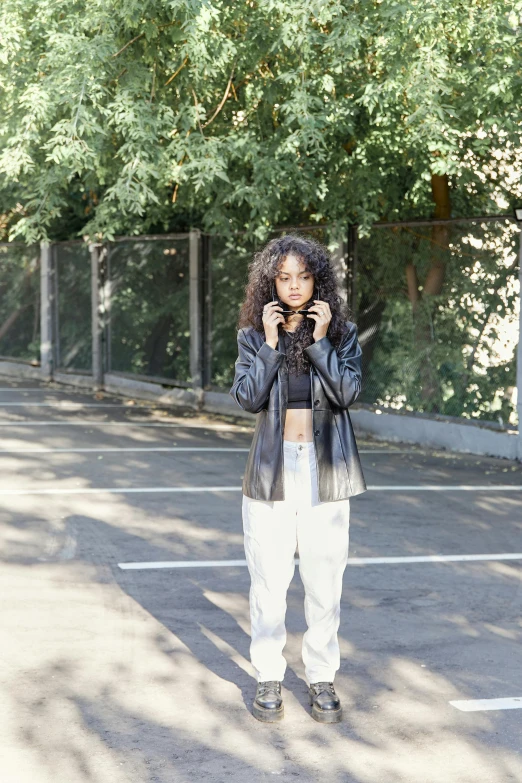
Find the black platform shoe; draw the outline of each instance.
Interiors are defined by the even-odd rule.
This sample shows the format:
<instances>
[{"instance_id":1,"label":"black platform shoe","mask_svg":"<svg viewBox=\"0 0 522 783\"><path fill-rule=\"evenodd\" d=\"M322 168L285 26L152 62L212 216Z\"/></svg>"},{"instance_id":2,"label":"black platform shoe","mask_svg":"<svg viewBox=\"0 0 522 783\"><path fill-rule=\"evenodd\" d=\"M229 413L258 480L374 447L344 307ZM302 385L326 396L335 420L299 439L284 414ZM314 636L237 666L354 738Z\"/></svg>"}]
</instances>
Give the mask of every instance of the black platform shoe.
<instances>
[{"instance_id":1,"label":"black platform shoe","mask_svg":"<svg viewBox=\"0 0 522 783\"><path fill-rule=\"evenodd\" d=\"M284 716L284 707L281 694L281 681L265 681L258 682L255 699L253 705L253 715L259 720L265 722L273 722L281 720Z\"/></svg>"},{"instance_id":2,"label":"black platform shoe","mask_svg":"<svg viewBox=\"0 0 522 783\"><path fill-rule=\"evenodd\" d=\"M339 722L342 718L342 709L339 697L336 693L333 682L318 682L309 684L309 702L312 707L312 717L319 722L328 723Z\"/></svg>"}]
</instances>

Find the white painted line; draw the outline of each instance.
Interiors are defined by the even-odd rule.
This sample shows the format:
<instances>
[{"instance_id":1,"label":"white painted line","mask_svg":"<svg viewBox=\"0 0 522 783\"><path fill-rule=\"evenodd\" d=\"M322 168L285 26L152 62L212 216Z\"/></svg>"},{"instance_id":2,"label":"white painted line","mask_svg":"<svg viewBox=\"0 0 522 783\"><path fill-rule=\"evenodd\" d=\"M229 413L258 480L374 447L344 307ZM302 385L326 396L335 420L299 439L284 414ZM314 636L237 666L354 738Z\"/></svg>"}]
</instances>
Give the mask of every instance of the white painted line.
<instances>
[{"instance_id":1,"label":"white painted line","mask_svg":"<svg viewBox=\"0 0 522 783\"><path fill-rule=\"evenodd\" d=\"M23 454L75 453L114 453L127 452L131 453L138 452L221 452L248 452L249 448L204 447L136 447L106 448L101 447L97 448L44 448L0 450L0 455Z\"/></svg>"},{"instance_id":2,"label":"white painted line","mask_svg":"<svg viewBox=\"0 0 522 783\"><path fill-rule=\"evenodd\" d=\"M24 418L24 420L4 422L0 421L0 427L9 427L13 426L22 427L47 426L76 426L93 427L100 426L104 427L115 426L156 427L180 427L188 429L230 430L226 425L221 427L214 425L189 425L178 423L158 422L160 423L122 421L118 422L91 420L70 420L48 421L30 421Z\"/></svg>"},{"instance_id":3,"label":"white painted line","mask_svg":"<svg viewBox=\"0 0 522 783\"><path fill-rule=\"evenodd\" d=\"M451 705L462 711L467 712L497 710L522 709L522 696L517 697L509 697L488 699L468 700L460 700L448 701Z\"/></svg>"},{"instance_id":4,"label":"white painted line","mask_svg":"<svg viewBox=\"0 0 522 783\"><path fill-rule=\"evenodd\" d=\"M492 484L486 485L425 485L392 485L388 486L382 485L368 486L366 489L378 491L469 491L522 491L522 485L496 485Z\"/></svg>"},{"instance_id":5,"label":"white painted line","mask_svg":"<svg viewBox=\"0 0 522 783\"><path fill-rule=\"evenodd\" d=\"M444 555L381 557L370 557L366 558L348 557L348 565L363 565L409 563L432 562L479 561L522 560L522 553L509 553L504 554L456 555ZM215 560L211 561L165 561L117 563L120 568L126 570L145 570L171 568L208 567L247 566L247 560ZM299 559L295 558L294 563L299 565Z\"/></svg>"},{"instance_id":6,"label":"white painted line","mask_svg":"<svg viewBox=\"0 0 522 783\"><path fill-rule=\"evenodd\" d=\"M460 562L483 561L512 560L518 560L522 559L522 553L502 553L500 554L484 554L436 555L414 556L394 556L382 557L354 558L349 558L349 564L354 565L379 564L412 563L435 562Z\"/></svg>"},{"instance_id":7,"label":"white painted line","mask_svg":"<svg viewBox=\"0 0 522 783\"><path fill-rule=\"evenodd\" d=\"M143 494L152 493L204 492L242 492L242 486L208 486L199 487L191 486L189 487L154 487L132 488L128 487L116 488L66 488L30 489L0 490L0 496L21 495L57 495L100 494L106 493L115 494L124 494L139 493ZM463 489L493 491L522 490L522 486L502 485L490 485L481 487L465 487ZM384 489L391 491L398 489L412 491L432 488L427 486L413 487L377 487L367 486L368 490ZM446 486L437 488L445 491L458 490L464 487Z\"/></svg>"},{"instance_id":8,"label":"white painted line","mask_svg":"<svg viewBox=\"0 0 522 783\"><path fill-rule=\"evenodd\" d=\"M168 449L133 449L131 448L127 449L121 448L123 449L28 449L6 450L0 450L0 453L7 453L24 452L28 453L33 452L49 453L56 452L70 452L109 451L153 451L170 450ZM415 454L418 452L413 452L410 450L371 450L359 449L359 454ZM237 449L228 449L231 450L244 451L248 452L250 448L241 448ZM133 406L123 406L129 408L133 408ZM0 407L3 405L0 401Z\"/></svg>"},{"instance_id":9,"label":"white painted line","mask_svg":"<svg viewBox=\"0 0 522 783\"><path fill-rule=\"evenodd\" d=\"M241 491L241 487L213 486L208 487L157 487L135 488L62 488L38 489L30 490L24 489L0 490L0 496L23 495L76 495L99 494L142 494L165 493L202 492L227 492L232 491L236 492Z\"/></svg>"},{"instance_id":10,"label":"white painted line","mask_svg":"<svg viewBox=\"0 0 522 783\"><path fill-rule=\"evenodd\" d=\"M118 563L118 567L123 570L148 570L153 569L176 568L205 567L218 567L241 566L247 566L247 560L217 560L215 561L176 561L132 563ZM297 559L293 562L298 563Z\"/></svg>"},{"instance_id":11,"label":"white painted line","mask_svg":"<svg viewBox=\"0 0 522 783\"><path fill-rule=\"evenodd\" d=\"M149 408L152 406L136 406L127 404L113 403L82 403L69 400L58 400L50 402L20 402L0 401L0 408L7 407L49 407L59 409L71 409L78 410L84 408L125 408L134 410L144 408Z\"/></svg>"}]
</instances>

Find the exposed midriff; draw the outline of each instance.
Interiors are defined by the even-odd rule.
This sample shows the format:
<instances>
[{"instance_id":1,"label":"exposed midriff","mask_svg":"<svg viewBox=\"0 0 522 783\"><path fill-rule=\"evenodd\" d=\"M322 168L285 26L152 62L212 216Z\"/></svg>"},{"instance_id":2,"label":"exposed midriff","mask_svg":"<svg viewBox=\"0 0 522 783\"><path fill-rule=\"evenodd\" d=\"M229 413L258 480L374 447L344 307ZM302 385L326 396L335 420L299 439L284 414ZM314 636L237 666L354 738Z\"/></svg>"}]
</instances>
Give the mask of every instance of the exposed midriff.
<instances>
[{"instance_id":1,"label":"exposed midriff","mask_svg":"<svg viewBox=\"0 0 522 783\"><path fill-rule=\"evenodd\" d=\"M286 412L286 416L284 424L284 432L283 436L284 440L296 442L313 442L312 419L312 410L309 408L287 408Z\"/></svg>"}]
</instances>

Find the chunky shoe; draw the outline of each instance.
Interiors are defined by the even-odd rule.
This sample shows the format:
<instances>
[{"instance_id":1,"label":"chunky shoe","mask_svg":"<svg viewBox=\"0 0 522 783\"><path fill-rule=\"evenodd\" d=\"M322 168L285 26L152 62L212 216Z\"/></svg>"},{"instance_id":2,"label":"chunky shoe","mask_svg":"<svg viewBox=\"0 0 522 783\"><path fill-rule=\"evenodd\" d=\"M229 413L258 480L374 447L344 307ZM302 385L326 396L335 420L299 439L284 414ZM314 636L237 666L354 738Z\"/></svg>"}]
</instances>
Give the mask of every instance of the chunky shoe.
<instances>
[{"instance_id":1,"label":"chunky shoe","mask_svg":"<svg viewBox=\"0 0 522 783\"><path fill-rule=\"evenodd\" d=\"M335 691L333 682L318 682L309 684L309 702L312 707L312 717L319 722L328 723L339 722L342 718L342 709L339 697Z\"/></svg>"},{"instance_id":2,"label":"chunky shoe","mask_svg":"<svg viewBox=\"0 0 522 783\"><path fill-rule=\"evenodd\" d=\"M259 720L265 722L273 722L281 720L284 716L284 707L281 694L281 681L265 681L258 682L255 699L253 705L253 715Z\"/></svg>"}]
</instances>

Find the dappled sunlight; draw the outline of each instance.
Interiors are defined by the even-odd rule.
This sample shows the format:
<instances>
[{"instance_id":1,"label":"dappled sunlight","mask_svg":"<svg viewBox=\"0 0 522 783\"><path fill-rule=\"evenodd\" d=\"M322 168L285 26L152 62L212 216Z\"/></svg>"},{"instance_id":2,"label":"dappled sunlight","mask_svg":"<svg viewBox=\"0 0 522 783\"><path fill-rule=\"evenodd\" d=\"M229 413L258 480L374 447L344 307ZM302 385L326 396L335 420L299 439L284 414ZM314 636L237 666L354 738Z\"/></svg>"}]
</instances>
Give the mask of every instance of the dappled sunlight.
<instances>
[{"instance_id":1,"label":"dappled sunlight","mask_svg":"<svg viewBox=\"0 0 522 783\"><path fill-rule=\"evenodd\" d=\"M195 554L203 552L200 547L194 548L198 545L203 545L206 552L206 545L214 544L221 550L224 544L231 545L243 546L243 533L226 532L219 528L210 526L207 522L200 524L194 519L183 518L179 516L171 516L169 520L169 529L165 531L165 521L161 519L141 515L140 517L130 516L126 522L126 529L128 533L144 536L144 544L160 547L173 548L175 538L179 538L175 548L177 554ZM215 549L206 554L216 554Z\"/></svg>"},{"instance_id":2,"label":"dappled sunlight","mask_svg":"<svg viewBox=\"0 0 522 783\"><path fill-rule=\"evenodd\" d=\"M514 641L520 641L520 634L516 631L509 630L489 623L484 623L484 628L492 633L507 639Z\"/></svg>"},{"instance_id":3,"label":"dappled sunlight","mask_svg":"<svg viewBox=\"0 0 522 783\"><path fill-rule=\"evenodd\" d=\"M474 740L477 732L495 732L494 714L469 716L453 709L447 701L468 696L441 674L404 655L388 655L380 662L369 658L351 641L342 640L343 655L354 653L366 666L351 675L340 673L336 682L345 707L345 721L334 726L318 725L310 719L303 680L289 667L283 688L287 714L284 723L260 725L248 711L255 687L248 656L248 600L245 592L209 590L190 577L182 593L188 613L198 592L201 600L190 624L182 621L180 599L164 597L165 610L155 610L136 580L121 578L119 586L100 581L97 567L42 565L35 571L12 567L2 577L18 591L7 619L10 646L23 644L19 663L25 672L26 687L15 695L15 679L8 688L9 710L18 712L12 742L22 755L29 754L43 771L39 781L68 780L89 783L128 781L129 775L144 781L194 780L194 763L202 777L219 769L225 780L233 773L248 780L252 773L298 774L311 781L318 772L319 757L310 748L321 749L321 759L328 759L329 780L365 783L425 780L426 769L430 769L430 783L476 783L477 768L490 783L505 783L509 775L522 776L522 763L517 753L498 745L494 756ZM29 601L42 620L17 628L19 602ZM299 659L301 634L291 633L288 640L290 658ZM55 633L53 645L43 648L39 642L52 625ZM125 592L125 584L142 595L140 600ZM58 616L51 610L61 599L63 609Z\"/></svg>"},{"instance_id":4,"label":"dappled sunlight","mask_svg":"<svg viewBox=\"0 0 522 783\"><path fill-rule=\"evenodd\" d=\"M230 492L221 500L215 498L211 510L194 503L189 496L159 496L142 505L137 505L133 496L99 492L91 495L52 495L52 506L46 501L35 511L35 496L17 495L9 497L10 512L0 516L5 522L0 531L2 557L18 559L62 559L60 552L71 552L71 536L81 538L92 534L95 529L105 547L119 534L127 534L118 547L118 560L169 559L173 557L195 559L224 559L230 556L231 548L236 550L237 556L244 557L240 505L236 504L236 510L232 516ZM212 526L217 516L220 520L225 515L230 517L230 530Z\"/></svg>"},{"instance_id":5,"label":"dappled sunlight","mask_svg":"<svg viewBox=\"0 0 522 783\"><path fill-rule=\"evenodd\" d=\"M520 498L513 496L507 496L507 493L501 496L492 495L488 496L486 492L480 492L474 500L474 506L497 516L507 516L514 514L513 520L516 525L522 528L522 519L519 518L522 510L522 504Z\"/></svg>"},{"instance_id":6,"label":"dappled sunlight","mask_svg":"<svg viewBox=\"0 0 522 783\"><path fill-rule=\"evenodd\" d=\"M493 573L499 576L504 576L510 579L513 579L518 581L522 581L522 571L520 567L508 565L504 562L487 562L487 568Z\"/></svg>"},{"instance_id":7,"label":"dappled sunlight","mask_svg":"<svg viewBox=\"0 0 522 783\"><path fill-rule=\"evenodd\" d=\"M234 618L238 625L245 634L250 635L250 630L249 598L248 594L241 594L234 592L218 592L206 589L201 590L205 597L221 610Z\"/></svg>"},{"instance_id":8,"label":"dappled sunlight","mask_svg":"<svg viewBox=\"0 0 522 783\"><path fill-rule=\"evenodd\" d=\"M425 504L425 498L419 494L413 495L400 491L394 492L395 503L398 509L402 506L410 507L414 507L418 509L422 508ZM386 503L389 504L391 499L389 497L386 499Z\"/></svg>"},{"instance_id":9,"label":"dappled sunlight","mask_svg":"<svg viewBox=\"0 0 522 783\"><path fill-rule=\"evenodd\" d=\"M19 591L22 570L4 573L16 596L6 627L19 629L9 636L12 645L24 638L22 660L28 686L16 699L18 732L12 740L21 753L30 753L43 770L42 780L68 779L82 782L125 781L130 773L145 781L192 780L195 758L202 775L220 766L224 775L268 771L314 777L318 757L309 748L317 747L328 757L330 780L347 776L356 783L402 783L430 770L430 783L475 782L478 767L491 783L504 783L508 774L522 775L522 766L517 754L498 745L494 757L474 741L476 731L494 731L495 716L479 714L472 718L452 709L447 701L468 696L443 675L406 656L386 655L380 662L366 654L351 640L341 639L344 666L348 671L353 657L364 667L351 674L340 673L336 681L345 706L346 721L333 727L314 724L309 715L302 676L296 678L290 665L285 680L286 720L282 725L259 725L248 711L255 687L248 655L249 613L242 569L227 569L234 583L239 575L243 590L214 590L178 573L161 577L167 590L160 605L141 585L142 575L117 574L121 587L107 582L98 566L81 566L81 572L63 564L41 566L29 576L30 589L27 593L27 571L23 568L24 592ZM20 629L17 601L29 601L42 620ZM288 633L289 659L299 663L301 633ZM55 643L43 650L37 641L52 626ZM57 618L51 608L60 600L63 609ZM182 708L190 693L190 709Z\"/></svg>"},{"instance_id":10,"label":"dappled sunlight","mask_svg":"<svg viewBox=\"0 0 522 783\"><path fill-rule=\"evenodd\" d=\"M1 455L1 465L5 483L10 488L33 490L45 483L46 489L57 487L63 489L71 486L66 479L75 478L74 486L95 488L114 487L124 488L138 486L191 487L195 484L208 484L216 479L225 464L230 472L239 472L241 454L233 452L220 453L220 465L216 464L215 454L211 452L159 452L152 462L150 453L136 454L132 456L115 453L53 453L49 454Z\"/></svg>"},{"instance_id":11,"label":"dappled sunlight","mask_svg":"<svg viewBox=\"0 0 522 783\"><path fill-rule=\"evenodd\" d=\"M237 491L61 495L6 495L0 515L1 591L7 598L3 614L4 767L15 783L192 783L203 779L250 781L272 778L316 783L327 776L329 783L426 783L499 783L522 778L522 761L513 737L520 713L462 713L449 701L504 695L518 687L516 656L522 638L519 562L442 562L349 566L344 577L339 641L342 659L335 683L345 709L343 722L329 726L316 723L310 715L302 656L304 590L297 567L288 594L284 722L261 725L251 713L256 677L250 661L249 572L245 566L202 567L197 560L245 560L240 489L247 452L101 452L2 454L3 487L50 488L237 486ZM350 529L350 556L404 556L522 551L521 494L395 491L367 493L354 501ZM253 429L136 406L121 414L121 421L179 422L180 428L88 426L6 427L2 448L140 448L247 446ZM500 472L502 463L413 450L411 455L388 455L373 469L377 484L519 482L519 476ZM190 567L126 571L118 563L192 561ZM498 468L496 476L483 475L485 467Z\"/></svg>"},{"instance_id":12,"label":"dappled sunlight","mask_svg":"<svg viewBox=\"0 0 522 783\"><path fill-rule=\"evenodd\" d=\"M458 627L459 631L465 635L471 637L480 637L480 632L471 623L467 618L461 615L449 614L442 614L441 619Z\"/></svg>"},{"instance_id":13,"label":"dappled sunlight","mask_svg":"<svg viewBox=\"0 0 522 783\"><path fill-rule=\"evenodd\" d=\"M218 635L201 623L197 623L201 632L211 643L215 645L217 651L226 656L234 663L238 665L248 675L252 676L252 666L249 659L248 659L237 652L234 647L224 640Z\"/></svg>"}]
</instances>

